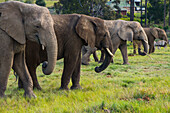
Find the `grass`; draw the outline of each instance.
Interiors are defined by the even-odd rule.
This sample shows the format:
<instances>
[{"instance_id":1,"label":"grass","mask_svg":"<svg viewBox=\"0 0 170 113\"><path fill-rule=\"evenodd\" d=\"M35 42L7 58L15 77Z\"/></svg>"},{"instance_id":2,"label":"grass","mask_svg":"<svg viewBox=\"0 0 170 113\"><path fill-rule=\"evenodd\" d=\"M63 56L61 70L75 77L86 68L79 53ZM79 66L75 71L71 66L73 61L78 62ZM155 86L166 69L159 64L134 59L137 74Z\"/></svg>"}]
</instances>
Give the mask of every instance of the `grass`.
<instances>
[{"instance_id":1,"label":"grass","mask_svg":"<svg viewBox=\"0 0 170 113\"><path fill-rule=\"evenodd\" d=\"M15 113L28 112L33 112L37 113L42 112L48 113L54 112L58 113L62 112L64 113L77 112L85 112L90 113L94 112L98 113L105 112L109 112L113 113L118 112L126 112L155 113L166 113L170 112L170 47L166 48L167 49L161 48L161 50L156 49L155 53L151 54L152 59L147 56L129 56L129 61L130 65L122 65L123 60L120 51L118 50L115 55L114 60L115 63L110 65L107 69L100 73L94 73L94 67L100 65L96 61L95 63L91 55L91 61L89 66L82 66L81 71L81 79L80 83L83 89L79 90L71 90L67 91L59 90L61 80L61 76L63 68L63 60L59 60L56 64L56 69L50 76L44 75L43 76L40 65L37 70L38 78L43 91L33 90L37 97L36 99L29 99L23 97L24 90L18 90L17 83L13 74L12 69L9 77L8 86L6 92L7 98L0 99L0 112L4 113L9 112ZM132 47L128 47L128 53L132 53ZM72 86L70 82L69 87Z\"/></svg>"}]
</instances>

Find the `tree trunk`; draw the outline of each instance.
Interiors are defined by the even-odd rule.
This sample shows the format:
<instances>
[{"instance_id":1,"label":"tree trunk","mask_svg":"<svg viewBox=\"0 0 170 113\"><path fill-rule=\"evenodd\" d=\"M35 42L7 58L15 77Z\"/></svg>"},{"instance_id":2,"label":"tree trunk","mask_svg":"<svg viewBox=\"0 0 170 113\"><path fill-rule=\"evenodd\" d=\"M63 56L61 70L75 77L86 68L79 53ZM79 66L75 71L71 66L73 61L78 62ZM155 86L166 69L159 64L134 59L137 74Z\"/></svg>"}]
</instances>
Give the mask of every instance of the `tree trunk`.
<instances>
[{"instance_id":1,"label":"tree trunk","mask_svg":"<svg viewBox=\"0 0 170 113\"><path fill-rule=\"evenodd\" d=\"M133 21L134 19L134 0L130 0L130 21Z\"/></svg>"},{"instance_id":2,"label":"tree trunk","mask_svg":"<svg viewBox=\"0 0 170 113\"><path fill-rule=\"evenodd\" d=\"M163 27L167 26L166 25L166 21L165 23L166 19L165 21L166 15L166 0L164 0L164 23Z\"/></svg>"},{"instance_id":3,"label":"tree trunk","mask_svg":"<svg viewBox=\"0 0 170 113\"><path fill-rule=\"evenodd\" d=\"M147 25L147 0L145 0L145 28Z\"/></svg>"},{"instance_id":4,"label":"tree trunk","mask_svg":"<svg viewBox=\"0 0 170 113\"><path fill-rule=\"evenodd\" d=\"M169 27L170 25L170 0L169 1Z\"/></svg>"},{"instance_id":5,"label":"tree trunk","mask_svg":"<svg viewBox=\"0 0 170 113\"><path fill-rule=\"evenodd\" d=\"M141 13L141 27L142 25L142 0L141 1L141 7L140 5Z\"/></svg>"}]
</instances>

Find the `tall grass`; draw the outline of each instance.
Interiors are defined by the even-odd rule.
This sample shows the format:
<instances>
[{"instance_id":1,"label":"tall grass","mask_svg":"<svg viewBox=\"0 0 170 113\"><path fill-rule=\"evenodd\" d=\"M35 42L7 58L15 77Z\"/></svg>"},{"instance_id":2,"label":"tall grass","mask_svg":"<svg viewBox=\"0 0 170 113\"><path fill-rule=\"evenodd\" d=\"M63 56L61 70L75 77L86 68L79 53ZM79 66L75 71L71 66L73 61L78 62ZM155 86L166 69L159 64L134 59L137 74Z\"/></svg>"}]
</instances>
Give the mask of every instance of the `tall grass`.
<instances>
[{"instance_id":1,"label":"tall grass","mask_svg":"<svg viewBox=\"0 0 170 113\"><path fill-rule=\"evenodd\" d=\"M61 81L61 76L63 68L63 60L59 60L56 65L56 69L52 74L48 76L42 74L41 67L37 68L38 79L42 87L42 91L34 90L34 92L38 97L35 99L28 99L23 97L24 90L18 90L17 83L13 74L12 69L9 77L8 86L6 92L7 98L0 99L0 112L6 113L7 112L17 113L26 112L44 112L48 113L55 112L62 112L66 113L75 112L95 112L99 113L104 112L132 112L157 113L170 112L170 51L170 47L160 50L156 49L155 53L151 54L150 57L146 56L129 56L129 61L130 65L122 65L123 60L120 51L118 50L115 55L114 60L114 64L110 64L110 65L107 69L100 73L94 73L94 67L100 65L96 61L95 63L91 55L91 61L89 66L82 66L81 71L81 79L80 83L83 89L79 90L71 90L67 91L59 90L60 85ZM132 47L129 46L128 53L132 53ZM70 88L71 84L70 82L69 86ZM98 55L100 54L98 51Z\"/></svg>"}]
</instances>

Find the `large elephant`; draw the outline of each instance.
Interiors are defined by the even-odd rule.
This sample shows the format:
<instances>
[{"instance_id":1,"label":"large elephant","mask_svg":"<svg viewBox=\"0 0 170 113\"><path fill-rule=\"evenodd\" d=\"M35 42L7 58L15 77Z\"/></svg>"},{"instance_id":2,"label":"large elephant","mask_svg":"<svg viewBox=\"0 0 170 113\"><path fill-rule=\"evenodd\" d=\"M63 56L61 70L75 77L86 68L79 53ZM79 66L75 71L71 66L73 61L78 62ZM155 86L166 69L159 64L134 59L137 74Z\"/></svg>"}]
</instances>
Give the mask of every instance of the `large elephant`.
<instances>
[{"instance_id":1,"label":"large elephant","mask_svg":"<svg viewBox=\"0 0 170 113\"><path fill-rule=\"evenodd\" d=\"M144 30L148 38L149 50L149 54L154 52L155 51L154 42L155 39L158 39L166 41L165 45L164 45L165 47L168 42L167 36L165 31L162 29L154 27L155 28L144 28ZM133 53L136 54L136 46L137 44L139 49L141 46L141 42L134 41L133 46L134 49ZM139 51L138 50L139 54L143 54Z\"/></svg>"},{"instance_id":2,"label":"large elephant","mask_svg":"<svg viewBox=\"0 0 170 113\"><path fill-rule=\"evenodd\" d=\"M49 74L53 71L55 64L57 56L57 42L55 34L53 24L54 26L54 22L47 8L42 7L35 5L26 4L21 2L11 1L12 2L8 2L0 3L0 57L0 97L4 97L5 96L5 92L7 85L8 77L11 69L12 67L23 82L23 86L25 90L25 91L24 95L30 97L35 97L35 96L33 92L33 84L29 73L25 62L25 47L27 40L30 40L37 43L38 44L43 46L46 47L48 55L48 65L45 63L46 68L43 68L44 75L45 74Z\"/></svg>"},{"instance_id":3,"label":"large elephant","mask_svg":"<svg viewBox=\"0 0 170 113\"><path fill-rule=\"evenodd\" d=\"M139 40L143 42L142 43L144 47L144 50L147 54L148 50L148 40L146 35L144 31L139 22L132 21L116 20L105 20L105 25L108 27L110 34L113 45L113 53L114 55L116 51L118 47L119 48L123 57L123 64L130 64L128 63L127 46L127 41ZM87 62L90 56L90 54L88 54L93 52L87 52L87 54L83 55L82 58L82 63L84 64L88 64L88 62ZM102 50L100 61L101 62L103 62L104 56L104 51ZM96 54L97 53L93 53L96 62L98 60ZM91 51L91 49L88 50Z\"/></svg>"},{"instance_id":4,"label":"large elephant","mask_svg":"<svg viewBox=\"0 0 170 113\"><path fill-rule=\"evenodd\" d=\"M72 84L71 89L76 89L81 88L81 87L79 83L80 79L81 57L81 49L83 45L87 45L87 44L91 47L103 48L106 52L106 58L104 62L101 66L95 68L95 72L100 72L104 70L109 64L113 55L111 52L112 52L112 45L111 40L108 29L104 25L104 20L97 18L84 15L74 14L70 14L68 15L52 15L53 19L55 23L54 27L57 38L58 44L58 59L64 58L64 67L61 80L61 85L60 89L69 89L68 87L69 81L70 83L70 78L72 78ZM26 59L29 71L31 74L33 81L34 87L38 88L36 89L41 89L41 88L38 82L36 74L36 69L39 64L47 59L45 50L43 51L40 46L35 43L33 47L33 42L29 42L27 45L26 50ZM19 81L19 86L21 89L22 85L22 84L20 80ZM29 54L31 53L35 53L37 55Z\"/></svg>"}]
</instances>

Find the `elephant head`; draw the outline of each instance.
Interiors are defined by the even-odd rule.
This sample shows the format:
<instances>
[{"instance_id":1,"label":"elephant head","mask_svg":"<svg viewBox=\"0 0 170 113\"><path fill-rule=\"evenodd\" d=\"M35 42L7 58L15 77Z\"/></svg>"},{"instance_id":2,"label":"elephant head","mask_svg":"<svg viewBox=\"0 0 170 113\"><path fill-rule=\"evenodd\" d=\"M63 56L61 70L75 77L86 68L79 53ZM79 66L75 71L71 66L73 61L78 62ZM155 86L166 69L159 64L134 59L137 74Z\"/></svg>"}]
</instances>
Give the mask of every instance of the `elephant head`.
<instances>
[{"instance_id":1,"label":"elephant head","mask_svg":"<svg viewBox=\"0 0 170 113\"><path fill-rule=\"evenodd\" d=\"M141 23L137 22L132 21L134 22L129 22L121 27L118 32L119 37L123 40L129 41L138 40L142 41L142 42L144 49L144 53L140 52L140 55L146 55L146 54L148 51L148 39L146 34L144 30L140 24Z\"/></svg>"},{"instance_id":2,"label":"elephant head","mask_svg":"<svg viewBox=\"0 0 170 113\"><path fill-rule=\"evenodd\" d=\"M95 68L95 69L96 72L100 72L107 68L107 67L110 63L112 56L113 56L112 51L112 44L109 32L107 28L104 24L104 20L94 17L84 16L86 15L81 15L79 20L76 26L76 31L80 38L81 37L83 39L86 44L92 48L97 47L99 49L104 49L106 52L106 56L104 61L103 64L98 67Z\"/></svg>"},{"instance_id":3,"label":"elephant head","mask_svg":"<svg viewBox=\"0 0 170 113\"><path fill-rule=\"evenodd\" d=\"M155 39L158 39L166 41L165 45L164 45L165 47L168 42L168 39L166 33L163 29L158 28L154 27L156 28L150 28L150 31L152 35L153 35Z\"/></svg>"},{"instance_id":4,"label":"elephant head","mask_svg":"<svg viewBox=\"0 0 170 113\"><path fill-rule=\"evenodd\" d=\"M9 2L5 2L0 4L0 29L1 29L7 33L7 35L8 35L16 41L21 44L26 44L26 40L30 40L38 43L45 47L46 47L48 54L48 65L45 65L46 68L43 68L44 75L45 74L49 74L53 71L57 57L57 42L53 26L53 20L47 8L31 4L27 4L20 2L15 1L11 1Z\"/></svg>"}]
</instances>

